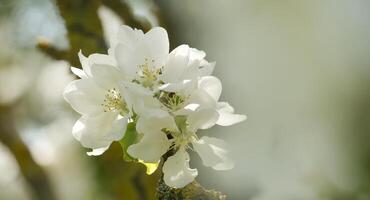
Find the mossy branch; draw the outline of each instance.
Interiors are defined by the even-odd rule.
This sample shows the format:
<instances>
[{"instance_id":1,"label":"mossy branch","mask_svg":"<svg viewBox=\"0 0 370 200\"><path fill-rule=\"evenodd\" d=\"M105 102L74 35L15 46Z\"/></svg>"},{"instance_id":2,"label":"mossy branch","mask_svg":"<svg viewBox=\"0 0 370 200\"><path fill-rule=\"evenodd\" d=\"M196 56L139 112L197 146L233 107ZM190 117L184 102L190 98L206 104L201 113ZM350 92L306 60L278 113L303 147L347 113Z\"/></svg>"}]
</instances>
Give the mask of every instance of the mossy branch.
<instances>
[{"instance_id":1,"label":"mossy branch","mask_svg":"<svg viewBox=\"0 0 370 200\"><path fill-rule=\"evenodd\" d=\"M227 197L220 192L213 190L208 190L203 187L197 182L195 181L191 183L183 188L179 189L171 188L164 183L163 179L161 179L158 184L157 189L157 196L158 200L225 200L226 198Z\"/></svg>"}]
</instances>

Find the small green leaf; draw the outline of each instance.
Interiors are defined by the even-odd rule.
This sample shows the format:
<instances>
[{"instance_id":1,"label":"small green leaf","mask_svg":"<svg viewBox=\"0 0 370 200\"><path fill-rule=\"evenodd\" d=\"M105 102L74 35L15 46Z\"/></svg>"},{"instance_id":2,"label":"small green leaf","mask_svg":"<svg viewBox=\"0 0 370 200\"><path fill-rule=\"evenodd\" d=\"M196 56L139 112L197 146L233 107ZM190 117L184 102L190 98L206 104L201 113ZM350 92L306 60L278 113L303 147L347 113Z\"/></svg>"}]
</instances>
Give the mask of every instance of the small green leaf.
<instances>
[{"instance_id":1,"label":"small green leaf","mask_svg":"<svg viewBox=\"0 0 370 200\"><path fill-rule=\"evenodd\" d=\"M129 155L127 151L128 147L133 144L136 143L138 135L137 131L136 130L136 123L134 122L129 122L127 126L126 132L124 136L119 142L121 145L123 152L123 159L126 161L133 162L131 161L136 161L138 160L134 158Z\"/></svg>"}]
</instances>

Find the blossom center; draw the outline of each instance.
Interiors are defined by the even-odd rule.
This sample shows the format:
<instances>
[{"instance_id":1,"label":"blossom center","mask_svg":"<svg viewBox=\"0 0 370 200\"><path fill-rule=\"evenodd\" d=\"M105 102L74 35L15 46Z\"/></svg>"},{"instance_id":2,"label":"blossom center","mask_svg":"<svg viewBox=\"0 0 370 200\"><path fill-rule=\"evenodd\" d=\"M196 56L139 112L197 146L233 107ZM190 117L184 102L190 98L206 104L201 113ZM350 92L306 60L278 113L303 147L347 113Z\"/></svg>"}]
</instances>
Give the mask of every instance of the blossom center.
<instances>
[{"instance_id":1,"label":"blossom center","mask_svg":"<svg viewBox=\"0 0 370 200\"><path fill-rule=\"evenodd\" d=\"M185 132L177 132L171 135L174 137L171 149L172 148L176 149L184 147L185 149L189 148L191 149L190 145L188 144L198 139L197 135L196 134L192 132L187 131Z\"/></svg>"},{"instance_id":2,"label":"blossom center","mask_svg":"<svg viewBox=\"0 0 370 200\"><path fill-rule=\"evenodd\" d=\"M151 62L150 63L146 58L144 64L138 66L140 70L138 72L139 78L139 82L146 87L152 88L150 87L152 87L156 84L157 78L160 74L161 73L161 69L160 68L156 68L153 66L155 61L156 60L151 60Z\"/></svg>"},{"instance_id":3,"label":"blossom center","mask_svg":"<svg viewBox=\"0 0 370 200\"><path fill-rule=\"evenodd\" d=\"M180 95L173 92L165 92L163 90L159 96L159 99L163 105L170 109L170 110L175 111L176 111L182 108L186 99L186 97Z\"/></svg>"},{"instance_id":4,"label":"blossom center","mask_svg":"<svg viewBox=\"0 0 370 200\"><path fill-rule=\"evenodd\" d=\"M126 103L123 99L119 91L114 88L113 89L109 89L105 95L104 101L105 102L100 105L103 107L104 112L110 112L119 111L122 116L128 112Z\"/></svg>"}]
</instances>

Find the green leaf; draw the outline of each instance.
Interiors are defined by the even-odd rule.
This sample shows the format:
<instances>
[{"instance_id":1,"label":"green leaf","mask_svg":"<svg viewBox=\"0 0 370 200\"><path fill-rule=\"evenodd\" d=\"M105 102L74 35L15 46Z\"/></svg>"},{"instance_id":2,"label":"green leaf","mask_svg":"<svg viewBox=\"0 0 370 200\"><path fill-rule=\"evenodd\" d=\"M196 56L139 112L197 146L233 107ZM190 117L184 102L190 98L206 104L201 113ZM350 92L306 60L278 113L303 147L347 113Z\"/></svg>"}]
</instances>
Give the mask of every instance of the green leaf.
<instances>
[{"instance_id":1,"label":"green leaf","mask_svg":"<svg viewBox=\"0 0 370 200\"><path fill-rule=\"evenodd\" d=\"M130 122L127 126L126 132L124 136L119 142L121 145L123 152L123 158L125 161L134 162L132 161L136 162L137 160L129 155L127 151L128 147L133 144L136 143L138 136L138 134L136 130L136 123L134 122Z\"/></svg>"}]
</instances>

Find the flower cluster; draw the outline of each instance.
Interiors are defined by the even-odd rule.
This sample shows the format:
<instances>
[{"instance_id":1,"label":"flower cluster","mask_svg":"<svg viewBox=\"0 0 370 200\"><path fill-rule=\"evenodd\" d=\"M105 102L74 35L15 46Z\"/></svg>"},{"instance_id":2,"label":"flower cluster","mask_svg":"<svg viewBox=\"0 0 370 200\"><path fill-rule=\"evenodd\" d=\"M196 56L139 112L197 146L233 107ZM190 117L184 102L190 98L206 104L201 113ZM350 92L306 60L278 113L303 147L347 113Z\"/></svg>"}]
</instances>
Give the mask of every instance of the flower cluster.
<instances>
[{"instance_id":1,"label":"flower cluster","mask_svg":"<svg viewBox=\"0 0 370 200\"><path fill-rule=\"evenodd\" d=\"M82 69L71 67L72 72L81 78L70 83L65 89L64 97L76 111L82 115L73 128L73 135L85 147L93 149L87 155L99 155L106 151L113 141L121 141L127 139L125 135L130 134L131 142L123 141L125 154L139 161L145 163L159 163L163 155L170 151L169 156L163 165L164 180L167 185L177 188L183 187L194 180L198 173L196 169L189 168L189 149L198 153L205 166L218 170L224 170L231 169L234 164L228 157L228 152L222 140L205 136L198 138L197 129L207 129L215 125L228 126L246 120L244 115L234 114L234 109L226 102L219 102L222 87L219 79L211 75L215 65L205 60L205 52L182 45L169 52L169 42L166 30L159 27L154 28L144 34L141 30L132 29L127 26L121 26L115 39L107 54L92 54L86 58L80 51L78 55L81 63ZM129 124L134 125L134 131L128 129Z\"/></svg>"}]
</instances>

